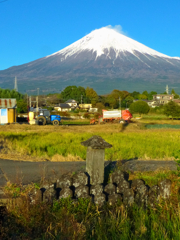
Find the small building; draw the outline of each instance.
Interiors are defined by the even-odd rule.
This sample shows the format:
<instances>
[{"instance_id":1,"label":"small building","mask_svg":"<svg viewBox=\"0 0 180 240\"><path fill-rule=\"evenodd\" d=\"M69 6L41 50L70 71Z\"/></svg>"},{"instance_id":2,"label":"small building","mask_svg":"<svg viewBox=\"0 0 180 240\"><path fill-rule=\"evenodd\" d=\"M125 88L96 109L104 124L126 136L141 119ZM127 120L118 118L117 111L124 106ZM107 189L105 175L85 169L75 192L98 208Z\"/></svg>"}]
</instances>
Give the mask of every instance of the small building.
<instances>
[{"instance_id":1,"label":"small building","mask_svg":"<svg viewBox=\"0 0 180 240\"><path fill-rule=\"evenodd\" d=\"M69 104L65 103L60 103L53 108L57 111L67 112L65 111L71 111L71 106Z\"/></svg>"},{"instance_id":2,"label":"small building","mask_svg":"<svg viewBox=\"0 0 180 240\"><path fill-rule=\"evenodd\" d=\"M78 104L76 100L72 99L70 99L66 101L65 104L67 104L72 108L76 108Z\"/></svg>"},{"instance_id":3,"label":"small building","mask_svg":"<svg viewBox=\"0 0 180 240\"><path fill-rule=\"evenodd\" d=\"M79 104L79 108L83 109L88 110L91 108L92 108L92 104L88 103L84 104Z\"/></svg>"},{"instance_id":4,"label":"small building","mask_svg":"<svg viewBox=\"0 0 180 240\"><path fill-rule=\"evenodd\" d=\"M0 124L4 124L17 122L16 121L16 114L17 102L15 98L0 98Z\"/></svg>"},{"instance_id":5,"label":"small building","mask_svg":"<svg viewBox=\"0 0 180 240\"><path fill-rule=\"evenodd\" d=\"M156 103L158 107L158 105L163 105L168 103L169 102L174 100L174 95L172 94L155 94L157 95L153 95L153 99Z\"/></svg>"}]
</instances>

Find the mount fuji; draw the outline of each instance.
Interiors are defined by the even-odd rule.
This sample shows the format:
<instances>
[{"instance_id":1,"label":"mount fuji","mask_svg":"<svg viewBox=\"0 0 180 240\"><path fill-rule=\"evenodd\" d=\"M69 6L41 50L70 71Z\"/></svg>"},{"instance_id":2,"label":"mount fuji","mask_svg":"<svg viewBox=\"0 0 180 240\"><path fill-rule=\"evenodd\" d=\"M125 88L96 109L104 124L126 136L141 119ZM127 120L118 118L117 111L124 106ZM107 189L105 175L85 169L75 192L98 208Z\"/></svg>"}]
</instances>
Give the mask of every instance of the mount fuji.
<instances>
[{"instance_id":1,"label":"mount fuji","mask_svg":"<svg viewBox=\"0 0 180 240\"><path fill-rule=\"evenodd\" d=\"M38 86L42 91L53 92L61 91L65 86L74 85L86 87L88 86L92 87L100 94L109 92L116 89L132 91L154 90L164 92L166 84L177 88L180 83L180 58L176 57L170 57L164 54L158 52L124 35L109 27L105 27L93 31L89 34L65 48L53 54L31 62L22 65L11 67L5 70L0 71L0 87L8 87L13 88L14 77L17 75L19 91L35 91Z\"/></svg>"}]
</instances>

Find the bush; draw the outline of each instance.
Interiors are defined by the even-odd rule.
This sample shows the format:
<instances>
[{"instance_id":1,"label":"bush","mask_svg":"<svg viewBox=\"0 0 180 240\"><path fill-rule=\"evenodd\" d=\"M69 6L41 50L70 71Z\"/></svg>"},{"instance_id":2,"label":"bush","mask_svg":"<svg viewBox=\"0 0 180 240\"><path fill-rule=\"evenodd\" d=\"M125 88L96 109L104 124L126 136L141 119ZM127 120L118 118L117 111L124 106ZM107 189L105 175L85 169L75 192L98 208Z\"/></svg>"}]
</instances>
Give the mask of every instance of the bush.
<instances>
[{"instance_id":1,"label":"bush","mask_svg":"<svg viewBox=\"0 0 180 240\"><path fill-rule=\"evenodd\" d=\"M149 112L150 108L146 102L139 100L141 101L137 101L131 104L130 107L130 109L129 107L131 113L139 113L140 115L145 114L147 114Z\"/></svg>"},{"instance_id":2,"label":"bush","mask_svg":"<svg viewBox=\"0 0 180 240\"><path fill-rule=\"evenodd\" d=\"M87 119L90 119L90 114L88 113L84 113L83 117Z\"/></svg>"},{"instance_id":3,"label":"bush","mask_svg":"<svg viewBox=\"0 0 180 240\"><path fill-rule=\"evenodd\" d=\"M100 115L100 113L95 113L94 116L95 119L98 119Z\"/></svg>"},{"instance_id":4,"label":"bush","mask_svg":"<svg viewBox=\"0 0 180 240\"><path fill-rule=\"evenodd\" d=\"M164 114L167 116L172 116L172 118L177 117L179 117L180 115L180 106L176 103L172 101L170 101L170 102L164 105Z\"/></svg>"},{"instance_id":5,"label":"bush","mask_svg":"<svg viewBox=\"0 0 180 240\"><path fill-rule=\"evenodd\" d=\"M58 114L61 116L69 117L70 115L70 113L68 112L59 112Z\"/></svg>"}]
</instances>

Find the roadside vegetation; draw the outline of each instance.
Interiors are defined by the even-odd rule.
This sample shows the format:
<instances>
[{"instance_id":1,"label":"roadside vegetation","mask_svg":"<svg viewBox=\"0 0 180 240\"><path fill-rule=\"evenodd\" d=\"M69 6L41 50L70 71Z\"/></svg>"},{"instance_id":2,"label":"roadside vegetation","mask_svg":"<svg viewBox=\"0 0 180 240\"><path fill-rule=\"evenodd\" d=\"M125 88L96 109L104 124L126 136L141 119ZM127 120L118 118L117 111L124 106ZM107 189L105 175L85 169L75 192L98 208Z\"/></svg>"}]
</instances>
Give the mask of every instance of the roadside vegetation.
<instances>
[{"instance_id":1,"label":"roadside vegetation","mask_svg":"<svg viewBox=\"0 0 180 240\"><path fill-rule=\"evenodd\" d=\"M144 240L165 240L180 239L180 213L179 196L180 179L179 171L173 172L165 172L159 172L130 174L130 179L142 178L150 187L159 181L168 178L172 180L172 194L167 201L162 200L153 208L149 207L145 209L139 207L135 204L127 208L120 202L113 206L107 204L102 207L96 206L86 199L79 199L76 203L69 199L63 199L55 201L51 204L43 202L32 205L28 203L28 197L27 192L33 187L38 188L39 184L33 184L25 188L20 185L14 185L9 183L5 188L6 193L9 194L11 200L5 205L7 208L1 206L0 233L0 238L4 240L8 239L37 240L55 240L90 239L94 240L103 239Z\"/></svg>"}]
</instances>

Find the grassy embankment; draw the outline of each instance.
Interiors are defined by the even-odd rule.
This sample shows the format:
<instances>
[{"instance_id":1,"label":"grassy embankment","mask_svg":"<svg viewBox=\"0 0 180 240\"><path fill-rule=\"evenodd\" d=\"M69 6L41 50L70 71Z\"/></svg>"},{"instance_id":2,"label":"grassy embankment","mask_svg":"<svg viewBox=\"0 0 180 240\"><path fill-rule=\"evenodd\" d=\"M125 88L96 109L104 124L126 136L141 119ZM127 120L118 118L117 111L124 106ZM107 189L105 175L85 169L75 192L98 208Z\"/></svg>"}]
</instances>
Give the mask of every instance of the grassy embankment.
<instances>
[{"instance_id":1,"label":"grassy embankment","mask_svg":"<svg viewBox=\"0 0 180 240\"><path fill-rule=\"evenodd\" d=\"M169 160L174 158L174 156L180 156L180 150L179 144L180 136L180 130L176 129L147 129L146 124L171 124L180 126L180 121L176 120L172 121L165 118L162 120L157 120L151 117L148 120L146 116L137 122L132 123L123 129L122 125L118 124L109 124L90 126L92 125L84 126L61 126L55 127L50 125L48 126L13 125L5 126L0 126L0 137L4 147L4 151L9 154L13 153L10 155L19 154L18 156L28 156L45 159L56 161L79 160L85 160L86 156L86 148L80 145L81 142L86 140L94 135L99 135L114 146L112 148L106 150L106 160L117 160L137 158L140 159L160 159ZM0 158L4 156L2 149Z\"/></svg>"},{"instance_id":2,"label":"grassy embankment","mask_svg":"<svg viewBox=\"0 0 180 240\"><path fill-rule=\"evenodd\" d=\"M132 175L130 175L130 179L140 178L145 180L146 184L153 185L164 178L168 178L172 180L172 195L166 202L162 200L156 206L154 209L150 208L144 209L134 205L129 208L124 207L120 202L114 206L109 206L108 204L101 208L95 206L87 200L81 199L74 205L70 199L62 199L51 204L44 203L33 205L29 205L26 199L27 194L25 189L21 188L21 186L10 186L6 188L13 198L24 196L24 201L20 203L18 207L14 205L7 205L8 209L6 210L2 226L0 221L0 239L19 239L38 240L43 239L52 240L63 240L86 239L99 240L103 239L108 240L110 239L115 240L123 239L124 240L165 240L180 239L180 217L179 192L180 182L179 171L175 172L162 172L141 174L139 173Z\"/></svg>"}]
</instances>

